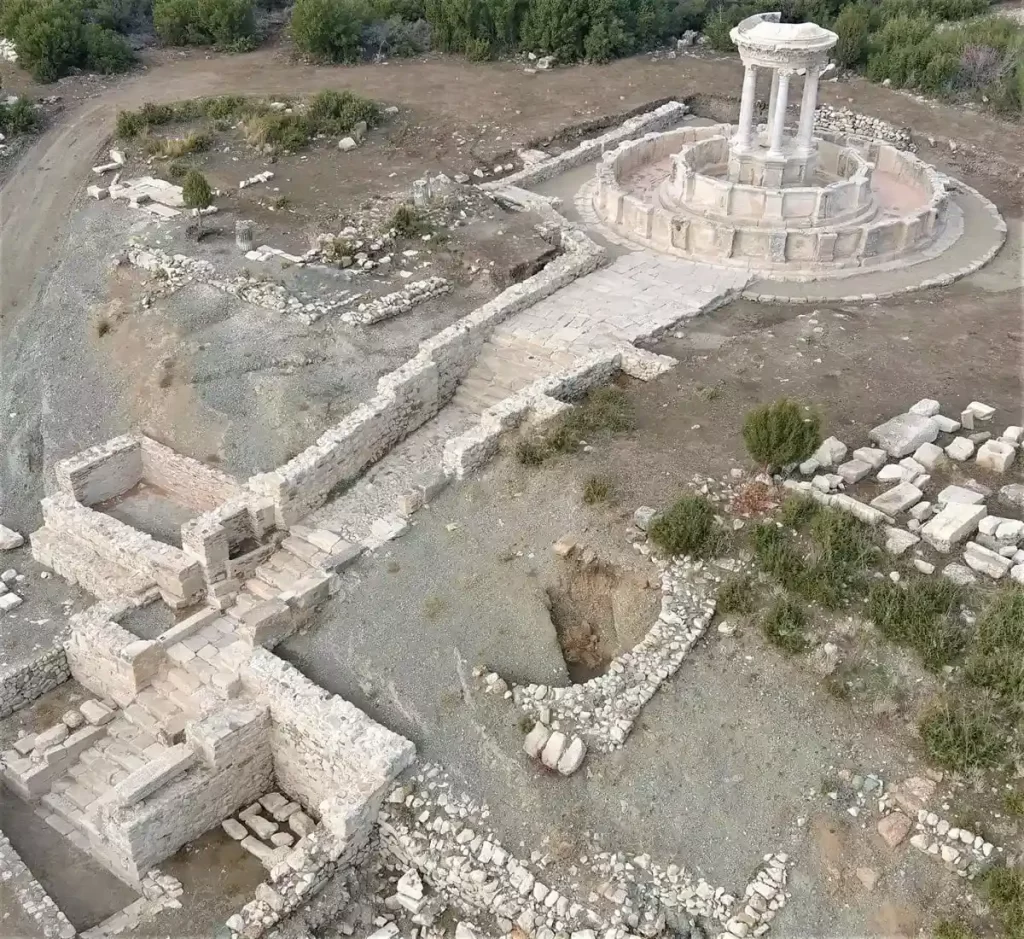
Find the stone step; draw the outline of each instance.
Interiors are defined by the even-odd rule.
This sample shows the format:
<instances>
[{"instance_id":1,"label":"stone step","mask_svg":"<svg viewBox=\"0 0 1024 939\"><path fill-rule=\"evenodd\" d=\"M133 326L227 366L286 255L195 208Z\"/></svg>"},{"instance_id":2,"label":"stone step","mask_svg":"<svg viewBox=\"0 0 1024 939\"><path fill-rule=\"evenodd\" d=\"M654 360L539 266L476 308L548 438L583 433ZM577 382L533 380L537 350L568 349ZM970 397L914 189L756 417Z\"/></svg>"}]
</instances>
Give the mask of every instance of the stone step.
<instances>
[{"instance_id":1,"label":"stone step","mask_svg":"<svg viewBox=\"0 0 1024 939\"><path fill-rule=\"evenodd\" d=\"M278 596L279 592L276 588L264 581L258 578L251 578L245 582L239 595L248 594L253 598L253 604L266 600L274 599Z\"/></svg>"}]
</instances>

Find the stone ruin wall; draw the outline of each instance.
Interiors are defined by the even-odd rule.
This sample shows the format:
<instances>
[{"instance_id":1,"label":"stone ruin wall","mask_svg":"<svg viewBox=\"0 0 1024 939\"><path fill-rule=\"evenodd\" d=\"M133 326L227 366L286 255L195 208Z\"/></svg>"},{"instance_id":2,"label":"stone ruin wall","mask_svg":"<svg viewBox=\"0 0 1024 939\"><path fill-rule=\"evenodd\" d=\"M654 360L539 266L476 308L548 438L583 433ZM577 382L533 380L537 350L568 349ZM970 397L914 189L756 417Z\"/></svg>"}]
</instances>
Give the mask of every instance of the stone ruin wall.
<instances>
[{"instance_id":1,"label":"stone ruin wall","mask_svg":"<svg viewBox=\"0 0 1024 939\"><path fill-rule=\"evenodd\" d=\"M244 689L261 703L269 707L271 719L270 742L277 785L316 817L321 817L323 800L330 798L349 804L378 804L388 784L414 760L415 749L412 743L377 723L349 702L328 692L308 679L292 666L263 649L256 649L241 675Z\"/></svg>"},{"instance_id":2,"label":"stone ruin wall","mask_svg":"<svg viewBox=\"0 0 1024 939\"><path fill-rule=\"evenodd\" d=\"M55 646L41 653L34 658L0 672L0 719L7 717L69 679L70 673L66 654L62 643L58 640Z\"/></svg>"}]
</instances>

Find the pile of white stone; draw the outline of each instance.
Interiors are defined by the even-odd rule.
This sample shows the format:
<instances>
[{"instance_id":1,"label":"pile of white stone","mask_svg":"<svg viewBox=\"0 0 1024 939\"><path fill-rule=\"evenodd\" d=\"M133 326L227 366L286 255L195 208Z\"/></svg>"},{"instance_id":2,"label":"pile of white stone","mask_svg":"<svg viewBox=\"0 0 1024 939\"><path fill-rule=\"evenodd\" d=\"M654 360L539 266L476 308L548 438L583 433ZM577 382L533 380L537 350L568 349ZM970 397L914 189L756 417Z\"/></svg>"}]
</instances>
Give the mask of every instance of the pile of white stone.
<instances>
[{"instance_id":1,"label":"pile of white stone","mask_svg":"<svg viewBox=\"0 0 1024 939\"><path fill-rule=\"evenodd\" d=\"M0 572L0 616L20 606L23 602L23 597L13 590L13 585L25 581L25 575L19 574L13 568Z\"/></svg>"},{"instance_id":2,"label":"pile of white stone","mask_svg":"<svg viewBox=\"0 0 1024 939\"><path fill-rule=\"evenodd\" d=\"M581 767L586 754L586 745L582 739L576 736L568 737L560 731L553 731L543 723L537 722L527 735L523 749L532 758L538 760L546 767L564 776L572 775Z\"/></svg>"},{"instance_id":3,"label":"pile of white stone","mask_svg":"<svg viewBox=\"0 0 1024 939\"><path fill-rule=\"evenodd\" d=\"M408 312L414 307L435 297L449 293L453 287L444 277L433 276L422 280L415 281L396 291L370 301L360 303L356 310L343 313L340 319L351 325L371 325Z\"/></svg>"},{"instance_id":4,"label":"pile of white stone","mask_svg":"<svg viewBox=\"0 0 1024 939\"><path fill-rule=\"evenodd\" d=\"M6 38L0 37L0 60L16 63L18 60L18 54L14 42Z\"/></svg>"},{"instance_id":5,"label":"pile of white stone","mask_svg":"<svg viewBox=\"0 0 1024 939\"><path fill-rule=\"evenodd\" d=\"M126 256L129 263L163 278L165 284L154 293L165 294L193 281L199 281L254 305L278 313L291 315L308 325L326 315L347 307L356 300L357 296L348 291L341 291L328 301L293 294L276 282L255 278L245 272L230 279L216 278L214 266L206 261L179 254L172 255L157 248L145 248L133 246L128 249Z\"/></svg>"},{"instance_id":6,"label":"pile of white stone","mask_svg":"<svg viewBox=\"0 0 1024 939\"><path fill-rule=\"evenodd\" d=\"M633 546L657 566L662 586L662 608L657 620L637 646L613 659L605 673L583 683L564 688L539 684L514 685L510 692L489 675L484 675L484 690L500 691L539 723L531 748L540 747L537 755L541 757L551 738L541 743L539 737L547 728L560 733L559 743L574 735L599 752L609 752L621 747L642 710L665 680L676 673L693 644L703 635L714 613L717 587L721 580L715 568L732 569L734 562L727 559L709 563L680 558L667 562L652 556L650 546L641 540ZM639 530L644 531L653 517L653 510L641 508L633 519ZM566 558L577 546L570 539L556 543L555 552Z\"/></svg>"},{"instance_id":7,"label":"pile of white stone","mask_svg":"<svg viewBox=\"0 0 1024 939\"><path fill-rule=\"evenodd\" d=\"M240 191L251 186L267 182L274 178L275 174L271 171L263 171L239 182L238 187Z\"/></svg>"},{"instance_id":8,"label":"pile of white stone","mask_svg":"<svg viewBox=\"0 0 1024 939\"><path fill-rule=\"evenodd\" d=\"M912 142L910 131L906 128L898 128L885 121L855 112L846 107L836 108L826 103L822 103L815 109L815 126L820 129L845 134L850 134L885 141L903 150L914 152L917 148Z\"/></svg>"},{"instance_id":9,"label":"pile of white stone","mask_svg":"<svg viewBox=\"0 0 1024 939\"><path fill-rule=\"evenodd\" d=\"M848 461L846 444L831 436L809 460L800 465L800 472L813 477L810 482L787 481L786 486L805 491L818 500L853 513L867 523L886 525L886 548L898 557L923 541L941 554L949 554L964 544L963 564L954 562L945 566L943 574L960 583L974 582L976 572L997 580L1008 574L1013 580L1024 584L1024 520L989 513L985 503L992 491L971 478L942 488L931 501L924 498L934 472L973 460L978 469L1002 475L1011 470L1024 439L1024 427L1007 426L998 437L975 426L991 424L996 409L975 400L956 419L941 415L939 401L925 398L900 415L870 430L870 439L879 446L856 448ZM875 481L892 485L866 504L839 492L873 474ZM1024 509L1024 485L1013 483L1000 488L997 499L1009 508ZM921 573L931 573L935 566L920 556L913 561ZM946 435L942 446L936 443L942 433ZM898 524L903 515L905 528Z\"/></svg>"},{"instance_id":10,"label":"pile of white stone","mask_svg":"<svg viewBox=\"0 0 1024 939\"><path fill-rule=\"evenodd\" d=\"M277 792L271 792L240 811L237 816L222 821L222 829L243 848L256 857L269 869L282 861L296 843L314 830L315 824L311 818L303 812L300 805Z\"/></svg>"}]
</instances>

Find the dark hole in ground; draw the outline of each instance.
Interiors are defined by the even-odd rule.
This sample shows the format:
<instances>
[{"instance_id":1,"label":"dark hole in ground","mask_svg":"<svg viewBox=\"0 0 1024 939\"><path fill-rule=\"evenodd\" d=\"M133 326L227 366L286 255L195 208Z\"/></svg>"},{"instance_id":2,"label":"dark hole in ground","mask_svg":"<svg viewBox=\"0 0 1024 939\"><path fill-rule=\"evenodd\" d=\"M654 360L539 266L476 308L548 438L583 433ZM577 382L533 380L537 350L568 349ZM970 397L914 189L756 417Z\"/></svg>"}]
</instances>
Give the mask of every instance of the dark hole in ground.
<instances>
[{"instance_id":1,"label":"dark hole in ground","mask_svg":"<svg viewBox=\"0 0 1024 939\"><path fill-rule=\"evenodd\" d=\"M653 625L660 608L660 591L647 574L596 557L591 550L560 561L558 584L546 588L551 616L571 680L575 683L583 683L604 673L615 656L633 647Z\"/></svg>"}]
</instances>

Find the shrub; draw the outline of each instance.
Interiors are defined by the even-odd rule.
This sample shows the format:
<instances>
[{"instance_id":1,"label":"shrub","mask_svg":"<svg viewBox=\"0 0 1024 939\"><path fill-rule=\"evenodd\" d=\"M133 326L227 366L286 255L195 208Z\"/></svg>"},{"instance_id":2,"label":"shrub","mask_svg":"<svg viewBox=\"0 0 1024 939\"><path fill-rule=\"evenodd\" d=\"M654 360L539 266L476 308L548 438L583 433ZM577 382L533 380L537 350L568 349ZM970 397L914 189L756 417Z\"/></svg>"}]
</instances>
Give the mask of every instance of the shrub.
<instances>
[{"instance_id":1,"label":"shrub","mask_svg":"<svg viewBox=\"0 0 1024 939\"><path fill-rule=\"evenodd\" d=\"M735 46L730 36L730 31L739 23L739 17L733 16L723 7L719 7L704 23L704 33L710 46L718 52L734 52Z\"/></svg>"},{"instance_id":2,"label":"shrub","mask_svg":"<svg viewBox=\"0 0 1024 939\"><path fill-rule=\"evenodd\" d=\"M39 0L4 0L0 5L0 36L13 39L16 34L20 23L23 18L34 11L39 4Z\"/></svg>"},{"instance_id":3,"label":"shrub","mask_svg":"<svg viewBox=\"0 0 1024 939\"><path fill-rule=\"evenodd\" d=\"M131 111L121 111L117 113L115 131L118 137L124 139L133 139L141 134L145 130L146 125L139 112Z\"/></svg>"},{"instance_id":4,"label":"shrub","mask_svg":"<svg viewBox=\"0 0 1024 939\"><path fill-rule=\"evenodd\" d=\"M843 8L835 22L833 30L839 36L834 51L835 62L842 67L852 68L862 63L867 56L870 18L870 10L866 5L855 3Z\"/></svg>"},{"instance_id":5,"label":"shrub","mask_svg":"<svg viewBox=\"0 0 1024 939\"><path fill-rule=\"evenodd\" d=\"M154 0L153 5L154 28L164 42L172 46L191 45L214 45L220 48L242 49L251 47L254 41L255 25L252 0Z\"/></svg>"},{"instance_id":6,"label":"shrub","mask_svg":"<svg viewBox=\"0 0 1024 939\"><path fill-rule=\"evenodd\" d=\"M721 615L740 614L746 614L753 611L755 604L755 589L752 579L747 575L731 575L724 580L717 593L716 609Z\"/></svg>"},{"instance_id":7,"label":"shrub","mask_svg":"<svg viewBox=\"0 0 1024 939\"><path fill-rule=\"evenodd\" d=\"M185 177L182 186L182 196L184 203L187 208L199 210L205 209L211 204L213 196L211 187L203 174L196 170L190 170Z\"/></svg>"},{"instance_id":8,"label":"shrub","mask_svg":"<svg viewBox=\"0 0 1024 939\"><path fill-rule=\"evenodd\" d=\"M814 520L820 510L819 504L807 496L791 495L782 503L779 515L780 521L786 526L797 529L802 528Z\"/></svg>"},{"instance_id":9,"label":"shrub","mask_svg":"<svg viewBox=\"0 0 1024 939\"><path fill-rule=\"evenodd\" d=\"M516 455L518 460L522 465L529 466L534 466L541 465L544 461L547 455L547 449L542 440L526 439L518 440L516 447Z\"/></svg>"},{"instance_id":10,"label":"shrub","mask_svg":"<svg viewBox=\"0 0 1024 939\"><path fill-rule=\"evenodd\" d=\"M813 412L807 412L794 402L784 398L751 411L745 418L742 433L748 451L757 462L767 467L782 467L804 460L812 454L821 443L820 424L818 416Z\"/></svg>"},{"instance_id":11,"label":"shrub","mask_svg":"<svg viewBox=\"0 0 1024 939\"><path fill-rule=\"evenodd\" d=\"M85 24L83 32L84 52L84 64L92 71L102 74L113 74L128 70L136 60L135 52L124 38L112 30L93 23Z\"/></svg>"},{"instance_id":12,"label":"shrub","mask_svg":"<svg viewBox=\"0 0 1024 939\"><path fill-rule=\"evenodd\" d=\"M905 583L879 582L872 586L868 600L868 615L883 634L890 640L914 649L929 669L936 670L957 660L967 645L967 635L958 622L959 607L963 596L962 589L948 580L919 578Z\"/></svg>"},{"instance_id":13,"label":"shrub","mask_svg":"<svg viewBox=\"0 0 1024 939\"><path fill-rule=\"evenodd\" d=\"M93 21L103 27L124 34L145 31L152 25L152 0L91 0Z\"/></svg>"},{"instance_id":14,"label":"shrub","mask_svg":"<svg viewBox=\"0 0 1024 939\"><path fill-rule=\"evenodd\" d=\"M419 236L429 231L429 223L425 215L416 207L409 203L402 203L395 208L389 220L389 225L399 237L412 238Z\"/></svg>"},{"instance_id":15,"label":"shrub","mask_svg":"<svg viewBox=\"0 0 1024 939\"><path fill-rule=\"evenodd\" d=\"M362 29L368 18L366 7L358 0L296 0L292 14L290 27L292 39L300 51L316 59L332 62L351 62L358 59Z\"/></svg>"},{"instance_id":16,"label":"shrub","mask_svg":"<svg viewBox=\"0 0 1024 939\"><path fill-rule=\"evenodd\" d=\"M713 556L723 547L724 533L717 524L712 507L706 498L698 495L688 495L681 498L650 524L648 531L649 538L668 555L687 555L698 558Z\"/></svg>"},{"instance_id":17,"label":"shrub","mask_svg":"<svg viewBox=\"0 0 1024 939\"><path fill-rule=\"evenodd\" d=\"M51 82L67 74L70 69L82 64L84 52L81 10L75 3L64 4L56 0L41 0L25 9L20 8L13 35L8 35L16 44L20 64L30 72L37 81Z\"/></svg>"},{"instance_id":18,"label":"shrub","mask_svg":"<svg viewBox=\"0 0 1024 939\"><path fill-rule=\"evenodd\" d=\"M810 644L806 634L806 619L804 609L799 603L788 597L781 597L774 602L765 615L762 624L763 632L770 642L789 654L798 654L807 650Z\"/></svg>"},{"instance_id":19,"label":"shrub","mask_svg":"<svg viewBox=\"0 0 1024 939\"><path fill-rule=\"evenodd\" d=\"M802 558L796 550L788 533L770 520L759 524L754 531L754 545L756 561L764 571L778 581L785 589L797 590L805 569Z\"/></svg>"},{"instance_id":20,"label":"shrub","mask_svg":"<svg viewBox=\"0 0 1024 939\"><path fill-rule=\"evenodd\" d=\"M212 140L210 133L203 131L193 131L180 138L152 138L145 141L143 149L147 155L156 156L167 159L175 159L193 153L208 150Z\"/></svg>"},{"instance_id":21,"label":"shrub","mask_svg":"<svg viewBox=\"0 0 1024 939\"><path fill-rule=\"evenodd\" d=\"M1007 716L985 700L974 701L958 698L954 700L943 700L931 708L920 722L919 729L927 750L934 761L945 768L957 772L966 772L977 769L987 769L1001 765L1008 757L1010 748L1006 735L1006 728L1012 725Z\"/></svg>"},{"instance_id":22,"label":"shrub","mask_svg":"<svg viewBox=\"0 0 1024 939\"><path fill-rule=\"evenodd\" d=\"M306 116L313 132L335 135L348 133L362 120L369 127L375 126L380 121L380 109L374 102L356 95L349 91L338 92L331 90L323 90L312 97L306 111Z\"/></svg>"},{"instance_id":23,"label":"shrub","mask_svg":"<svg viewBox=\"0 0 1024 939\"><path fill-rule=\"evenodd\" d=\"M363 27L360 38L361 46L368 55L394 56L399 57L416 55L429 49L430 45L431 32L429 24L423 19L405 20L396 15L383 20L376 20Z\"/></svg>"},{"instance_id":24,"label":"shrub","mask_svg":"<svg viewBox=\"0 0 1024 939\"><path fill-rule=\"evenodd\" d=\"M259 147L269 144L274 148L293 151L300 149L307 144L311 135L308 122L303 115L280 112L268 112L247 119L245 123L246 140L252 145Z\"/></svg>"},{"instance_id":25,"label":"shrub","mask_svg":"<svg viewBox=\"0 0 1024 939\"><path fill-rule=\"evenodd\" d=\"M36 129L39 123L39 116L36 108L27 98L19 98L10 105L0 101L0 132L9 135L28 133Z\"/></svg>"}]
</instances>

